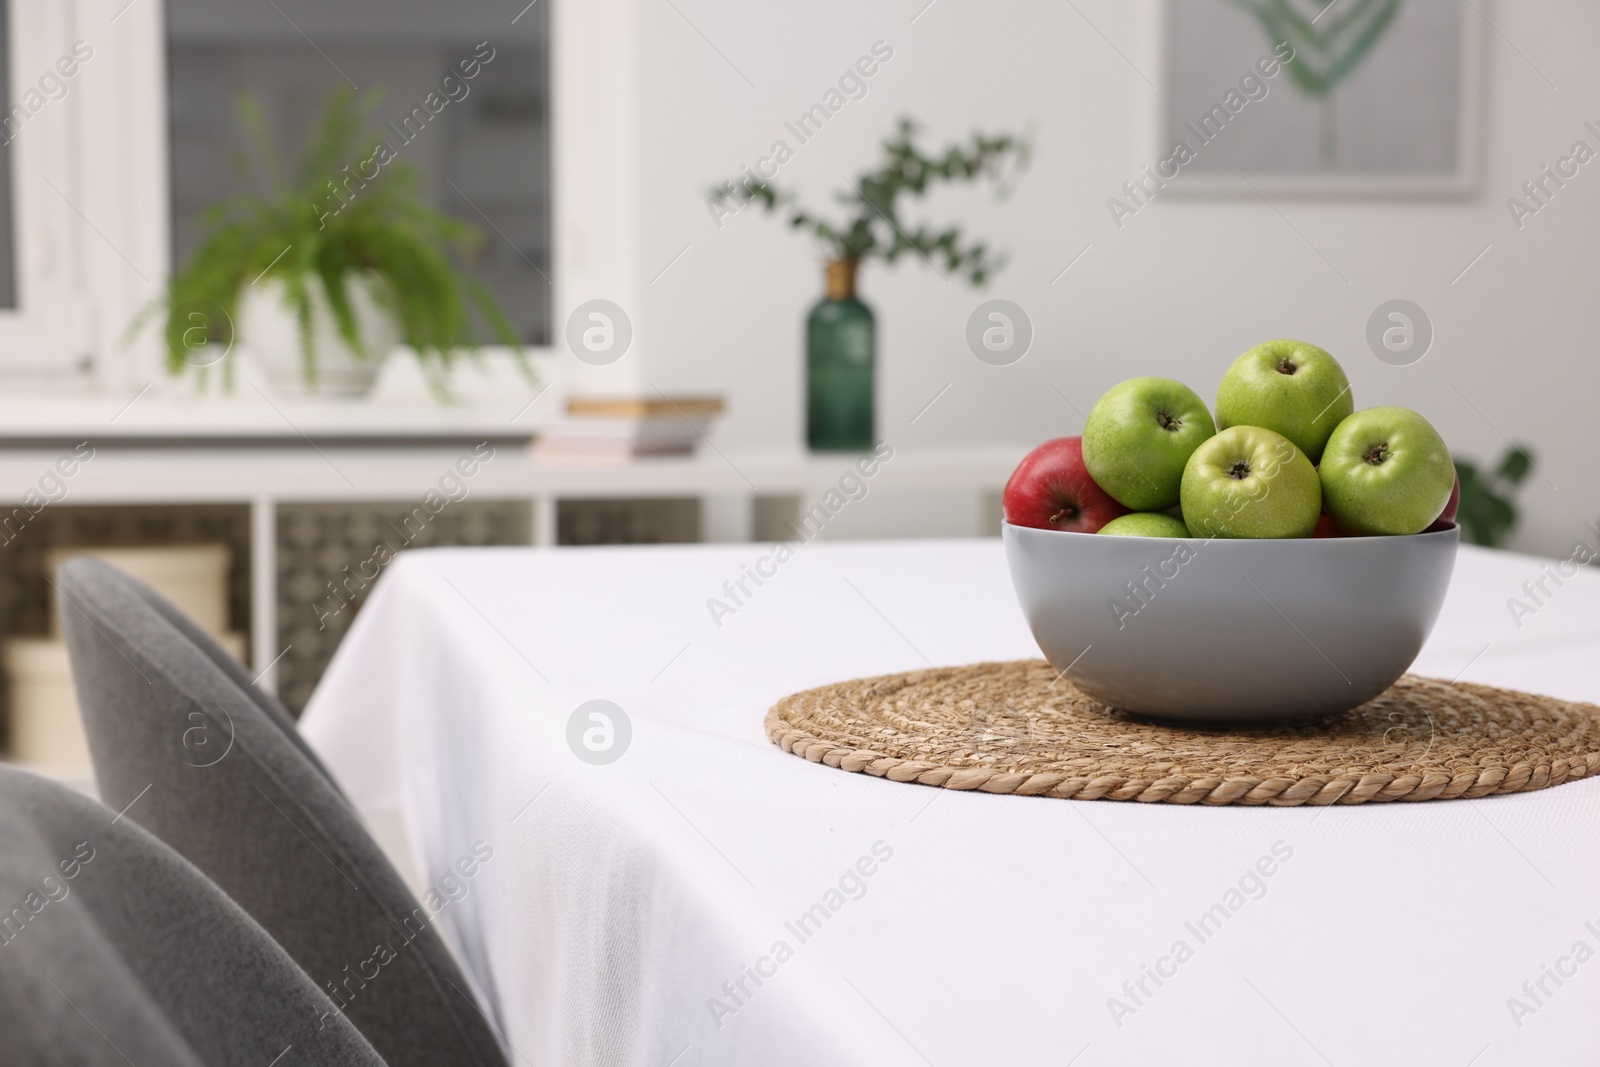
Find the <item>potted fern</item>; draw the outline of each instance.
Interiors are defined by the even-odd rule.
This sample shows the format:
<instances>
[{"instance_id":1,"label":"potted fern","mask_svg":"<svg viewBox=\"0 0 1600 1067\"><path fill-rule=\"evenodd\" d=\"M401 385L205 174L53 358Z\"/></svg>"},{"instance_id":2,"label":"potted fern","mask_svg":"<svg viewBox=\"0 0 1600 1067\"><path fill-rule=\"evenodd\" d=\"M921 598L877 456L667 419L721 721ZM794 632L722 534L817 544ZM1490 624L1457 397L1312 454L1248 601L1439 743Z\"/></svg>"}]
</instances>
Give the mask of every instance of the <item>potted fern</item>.
<instances>
[{"instance_id":1,"label":"potted fern","mask_svg":"<svg viewBox=\"0 0 1600 1067\"><path fill-rule=\"evenodd\" d=\"M875 320L871 309L856 296L858 265L875 258L892 265L905 253L913 253L939 273L953 275L981 287L1005 258L992 256L983 241L968 242L957 224L938 229L902 219L900 203L902 196L922 197L939 183L973 183L983 179L998 180L1001 197L1008 193L1009 168L1025 168L1032 150L1028 136L974 134L967 143L950 145L939 155L926 156L916 144L917 124L901 117L893 134L882 143L884 158L879 168L863 173L835 196L848 215L839 225L794 204L794 196L746 172L745 179L712 188L710 204L718 218L756 202L768 212L787 210L791 227L812 233L827 255L825 296L810 312L807 322L807 444L813 450L852 451L872 448L875 443Z\"/></svg>"},{"instance_id":2,"label":"potted fern","mask_svg":"<svg viewBox=\"0 0 1600 1067\"><path fill-rule=\"evenodd\" d=\"M287 180L269 177L261 194L215 205L205 216L206 236L188 266L174 277L163 303L168 371L175 375L197 369L203 377L219 361L225 387L232 387L234 327L240 342L256 356L275 388L336 395L359 395L372 389L383 358L400 342L412 348L437 394L447 396L448 371L457 356L475 347L479 323L516 352L525 373L531 373L511 325L486 289L457 268L451 254L467 255L483 238L475 228L430 209L419 199L417 175L384 140L366 132L375 98L360 101L343 87L330 97L316 130ZM258 175L279 172L258 104L245 97L238 108Z\"/></svg>"}]
</instances>

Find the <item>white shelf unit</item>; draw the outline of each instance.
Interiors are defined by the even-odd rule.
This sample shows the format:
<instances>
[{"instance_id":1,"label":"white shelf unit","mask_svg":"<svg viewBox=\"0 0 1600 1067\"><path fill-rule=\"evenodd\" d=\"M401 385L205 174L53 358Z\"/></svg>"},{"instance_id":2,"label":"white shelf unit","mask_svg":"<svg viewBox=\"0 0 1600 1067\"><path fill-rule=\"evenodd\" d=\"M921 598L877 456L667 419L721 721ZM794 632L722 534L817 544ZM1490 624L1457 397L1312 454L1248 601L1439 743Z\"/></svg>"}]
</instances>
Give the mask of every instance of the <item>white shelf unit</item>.
<instances>
[{"instance_id":1,"label":"white shelf unit","mask_svg":"<svg viewBox=\"0 0 1600 1067\"><path fill-rule=\"evenodd\" d=\"M265 672L260 684L273 689L277 617L276 509L283 503L420 501L481 437L382 447L295 436L220 446L198 438L180 446L154 445L127 438L108 443L102 433L77 435L58 421L33 432L37 442L12 437L0 451L0 522L17 507L65 452L58 441L89 439L96 454L65 481L66 494L47 506L229 504L249 506L251 517L251 662ZM499 439L494 457L469 480L471 499L525 502L531 510L534 545L554 545L559 500L690 496L702 500L702 537L710 541L749 541L753 532L753 502L756 497L793 496L808 504L834 487L862 456L798 451L726 453L707 448L694 457L639 460L626 464L553 466L533 461L523 441ZM1027 446L997 445L957 450L896 450L892 460L878 467L871 485L997 494Z\"/></svg>"}]
</instances>

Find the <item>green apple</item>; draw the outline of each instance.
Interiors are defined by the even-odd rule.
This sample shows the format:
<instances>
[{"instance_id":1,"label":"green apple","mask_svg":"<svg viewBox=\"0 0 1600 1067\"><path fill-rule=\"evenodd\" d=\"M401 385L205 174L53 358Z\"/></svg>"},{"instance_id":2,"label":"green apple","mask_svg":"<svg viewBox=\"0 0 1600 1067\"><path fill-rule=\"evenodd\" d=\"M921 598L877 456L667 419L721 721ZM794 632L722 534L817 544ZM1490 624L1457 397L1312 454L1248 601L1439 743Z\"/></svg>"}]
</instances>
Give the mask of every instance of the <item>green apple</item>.
<instances>
[{"instance_id":1,"label":"green apple","mask_svg":"<svg viewBox=\"0 0 1600 1067\"><path fill-rule=\"evenodd\" d=\"M1362 535L1402 535L1422 532L1438 517L1452 494L1456 476L1451 454L1439 434L1421 415L1400 407L1373 407L1353 414L1341 422L1328 441L1319 470L1326 510L1343 533Z\"/></svg>"},{"instance_id":2,"label":"green apple","mask_svg":"<svg viewBox=\"0 0 1600 1067\"><path fill-rule=\"evenodd\" d=\"M1100 528L1099 533L1115 535L1166 538L1186 538L1190 536L1189 530L1181 520L1167 513L1135 512L1112 520Z\"/></svg>"},{"instance_id":3,"label":"green apple","mask_svg":"<svg viewBox=\"0 0 1600 1067\"><path fill-rule=\"evenodd\" d=\"M1317 471L1306 457L1287 437L1261 427L1237 426L1222 431L1200 446L1191 456L1182 477L1181 496L1186 525L1194 536L1232 538L1296 538L1312 536L1321 511L1321 491Z\"/></svg>"},{"instance_id":4,"label":"green apple","mask_svg":"<svg viewBox=\"0 0 1600 1067\"><path fill-rule=\"evenodd\" d=\"M1119 503L1137 511L1160 511L1178 503L1185 464L1197 447L1216 432L1214 422L1202 399L1177 380L1140 376L1123 382L1104 393L1089 414L1082 436L1083 460L1092 479Z\"/></svg>"},{"instance_id":5,"label":"green apple","mask_svg":"<svg viewBox=\"0 0 1600 1067\"><path fill-rule=\"evenodd\" d=\"M1237 358L1222 378L1216 401L1216 419L1219 430L1235 426L1256 426L1275 431L1291 441L1316 465L1334 428L1354 411L1349 382L1340 364L1324 349L1299 341L1279 338L1256 346Z\"/></svg>"}]
</instances>

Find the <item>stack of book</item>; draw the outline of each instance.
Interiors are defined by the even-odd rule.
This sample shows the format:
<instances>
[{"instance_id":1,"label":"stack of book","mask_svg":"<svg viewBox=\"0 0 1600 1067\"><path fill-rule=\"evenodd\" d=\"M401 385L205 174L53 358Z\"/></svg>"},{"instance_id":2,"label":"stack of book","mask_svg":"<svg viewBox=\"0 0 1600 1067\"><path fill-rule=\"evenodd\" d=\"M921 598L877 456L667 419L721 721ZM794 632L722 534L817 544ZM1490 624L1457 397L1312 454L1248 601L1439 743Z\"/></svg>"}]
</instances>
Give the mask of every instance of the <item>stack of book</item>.
<instances>
[{"instance_id":1,"label":"stack of book","mask_svg":"<svg viewBox=\"0 0 1600 1067\"><path fill-rule=\"evenodd\" d=\"M691 456L714 418L725 407L720 397L690 396L670 398L640 399L569 399L565 416L547 427L533 443L532 449L535 459L560 463L573 462L619 463L641 456Z\"/></svg>"}]
</instances>

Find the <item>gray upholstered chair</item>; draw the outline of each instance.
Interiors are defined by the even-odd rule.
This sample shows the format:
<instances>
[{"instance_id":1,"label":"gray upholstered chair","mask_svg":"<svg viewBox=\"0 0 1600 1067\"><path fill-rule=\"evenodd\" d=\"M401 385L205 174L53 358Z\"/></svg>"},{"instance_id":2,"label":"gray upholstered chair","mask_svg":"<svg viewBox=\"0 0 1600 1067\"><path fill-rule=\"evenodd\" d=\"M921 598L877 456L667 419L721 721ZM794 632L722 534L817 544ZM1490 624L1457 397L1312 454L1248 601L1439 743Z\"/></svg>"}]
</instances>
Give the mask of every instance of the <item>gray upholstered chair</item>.
<instances>
[{"instance_id":1,"label":"gray upholstered chair","mask_svg":"<svg viewBox=\"0 0 1600 1067\"><path fill-rule=\"evenodd\" d=\"M257 686L242 664L166 598L141 582L131 580L126 583L131 590L178 630L180 634L213 663L244 693L261 708L264 717L283 731L292 744L303 753L307 760L338 790L337 784L295 726L293 717L276 697Z\"/></svg>"},{"instance_id":2,"label":"gray upholstered chair","mask_svg":"<svg viewBox=\"0 0 1600 1067\"><path fill-rule=\"evenodd\" d=\"M127 1063L197 1067L213 1064L326 1064L344 1067L384 1067L377 1052L272 938L196 868L129 819L52 781L0 765L0 1063L124 1067Z\"/></svg>"},{"instance_id":3,"label":"gray upholstered chair","mask_svg":"<svg viewBox=\"0 0 1600 1067\"><path fill-rule=\"evenodd\" d=\"M219 665L220 652L202 632L173 624L173 609L140 583L101 561L85 557L62 565L57 578L58 607L101 796L185 856L244 908L341 1007L345 1014L392 1067L505 1067L495 1034L435 927L435 914L415 900L353 812L288 726L248 690L248 678Z\"/></svg>"}]
</instances>

